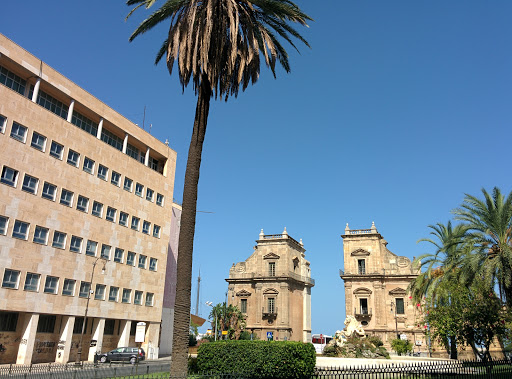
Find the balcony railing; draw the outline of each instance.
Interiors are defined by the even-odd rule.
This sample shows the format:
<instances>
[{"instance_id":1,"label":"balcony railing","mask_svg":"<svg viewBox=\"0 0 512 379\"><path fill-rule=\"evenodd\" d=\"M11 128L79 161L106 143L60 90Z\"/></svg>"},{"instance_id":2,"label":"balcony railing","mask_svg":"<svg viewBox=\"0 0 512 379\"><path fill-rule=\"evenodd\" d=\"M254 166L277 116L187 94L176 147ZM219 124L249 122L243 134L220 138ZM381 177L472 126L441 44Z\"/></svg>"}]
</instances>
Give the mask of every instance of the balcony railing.
<instances>
[{"instance_id":1,"label":"balcony railing","mask_svg":"<svg viewBox=\"0 0 512 379\"><path fill-rule=\"evenodd\" d=\"M276 279L280 280L284 277L288 277L301 282L308 284L315 285L315 280L310 277L305 276L297 274L291 271L287 273L276 273L276 275L268 275L268 273L263 275L255 273L232 273L229 279L267 279L276 280Z\"/></svg>"},{"instance_id":2,"label":"balcony railing","mask_svg":"<svg viewBox=\"0 0 512 379\"><path fill-rule=\"evenodd\" d=\"M277 317L278 309L277 307L268 308L268 306L266 310L263 306L262 309L262 316L265 317Z\"/></svg>"},{"instance_id":3,"label":"balcony railing","mask_svg":"<svg viewBox=\"0 0 512 379\"><path fill-rule=\"evenodd\" d=\"M354 314L356 319L368 319L372 317L372 309L370 308L360 308L359 310L356 308L354 308Z\"/></svg>"}]
</instances>

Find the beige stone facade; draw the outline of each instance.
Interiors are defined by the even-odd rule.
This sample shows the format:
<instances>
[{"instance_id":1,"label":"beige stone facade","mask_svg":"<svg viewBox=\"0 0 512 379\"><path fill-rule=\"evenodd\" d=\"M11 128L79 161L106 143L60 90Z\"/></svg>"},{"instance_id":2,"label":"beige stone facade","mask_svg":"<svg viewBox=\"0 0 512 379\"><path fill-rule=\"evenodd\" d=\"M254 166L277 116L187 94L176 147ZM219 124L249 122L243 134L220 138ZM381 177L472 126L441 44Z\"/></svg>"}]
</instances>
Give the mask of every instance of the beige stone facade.
<instances>
[{"instance_id":1,"label":"beige stone facade","mask_svg":"<svg viewBox=\"0 0 512 379\"><path fill-rule=\"evenodd\" d=\"M176 153L168 147L4 36L0 35L0 165L1 172L0 204L0 363L69 362L76 358L88 297L91 293L83 344L82 359L91 360L96 351L104 352L119 346L134 346L135 323L146 322L146 336L142 346L149 358L157 356L163 300L162 284L165 280L176 160Z\"/></svg>"},{"instance_id":2,"label":"beige stone facade","mask_svg":"<svg viewBox=\"0 0 512 379\"><path fill-rule=\"evenodd\" d=\"M368 229L351 230L347 224L343 235L344 271L340 270L340 276L345 285L346 314L351 315L361 322L367 334L376 335L382 339L387 349L391 351L390 345L391 341L401 335L405 335L414 345L414 351L427 354L428 346L422 329L418 324L420 317L418 306L414 304L407 291L408 285L419 273L419 269L413 266L409 258L397 255L388 250L387 243L378 232L373 222L372 227Z\"/></svg>"},{"instance_id":3,"label":"beige stone facade","mask_svg":"<svg viewBox=\"0 0 512 379\"><path fill-rule=\"evenodd\" d=\"M235 304L246 316L246 330L255 334L258 338L263 340L267 339L267 333L271 332L274 340L287 340L311 342L311 289L314 285L314 281L311 277L310 264L305 257L305 251L302 241L298 242L289 235L285 228L282 234L272 235L265 235L262 229L253 253L247 260L233 264L230 270L228 281L228 304Z\"/></svg>"}]
</instances>

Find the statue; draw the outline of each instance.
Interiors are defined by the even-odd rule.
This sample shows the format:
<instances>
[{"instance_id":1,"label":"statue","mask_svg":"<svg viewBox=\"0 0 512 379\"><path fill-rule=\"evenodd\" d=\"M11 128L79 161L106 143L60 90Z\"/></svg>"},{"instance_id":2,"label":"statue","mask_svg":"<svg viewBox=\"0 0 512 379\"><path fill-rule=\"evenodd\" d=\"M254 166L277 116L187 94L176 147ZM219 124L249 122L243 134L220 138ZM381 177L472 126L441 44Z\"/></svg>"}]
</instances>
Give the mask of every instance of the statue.
<instances>
[{"instance_id":1,"label":"statue","mask_svg":"<svg viewBox=\"0 0 512 379\"><path fill-rule=\"evenodd\" d=\"M356 335L361 338L364 338L366 335L364 330L361 324L352 316L348 315L344 321L345 329L341 331L337 330L332 341L328 344L335 346L342 347L346 342L348 338L355 334Z\"/></svg>"}]
</instances>

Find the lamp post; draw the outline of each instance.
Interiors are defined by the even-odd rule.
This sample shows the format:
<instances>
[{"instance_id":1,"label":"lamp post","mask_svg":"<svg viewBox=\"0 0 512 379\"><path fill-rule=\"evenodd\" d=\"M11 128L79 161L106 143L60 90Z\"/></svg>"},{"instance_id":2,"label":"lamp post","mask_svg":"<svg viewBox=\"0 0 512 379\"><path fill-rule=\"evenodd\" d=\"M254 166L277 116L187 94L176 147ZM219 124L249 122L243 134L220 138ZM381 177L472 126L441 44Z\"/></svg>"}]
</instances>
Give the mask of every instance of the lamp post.
<instances>
[{"instance_id":1,"label":"lamp post","mask_svg":"<svg viewBox=\"0 0 512 379\"><path fill-rule=\"evenodd\" d=\"M215 341L217 341L217 333L218 335L217 326L217 320L216 309L211 301L207 301L205 304L208 306L212 307L214 313L214 317L215 327L214 326L215 332Z\"/></svg>"},{"instance_id":2,"label":"lamp post","mask_svg":"<svg viewBox=\"0 0 512 379\"><path fill-rule=\"evenodd\" d=\"M394 308L394 311L395 324L397 339L400 339L400 337L398 333L397 320L397 314L396 305L394 301L391 301L391 311L392 313Z\"/></svg>"},{"instance_id":3,"label":"lamp post","mask_svg":"<svg viewBox=\"0 0 512 379\"><path fill-rule=\"evenodd\" d=\"M93 263L92 268L90 283L90 287L88 292L85 311L79 345L76 358L75 364L80 365L82 360L81 357L82 356L83 340L87 319L90 297L93 292L92 288L95 269L97 263L102 257L100 256L95 259ZM106 268L106 262L107 261L103 262L102 273L104 273Z\"/></svg>"}]
</instances>

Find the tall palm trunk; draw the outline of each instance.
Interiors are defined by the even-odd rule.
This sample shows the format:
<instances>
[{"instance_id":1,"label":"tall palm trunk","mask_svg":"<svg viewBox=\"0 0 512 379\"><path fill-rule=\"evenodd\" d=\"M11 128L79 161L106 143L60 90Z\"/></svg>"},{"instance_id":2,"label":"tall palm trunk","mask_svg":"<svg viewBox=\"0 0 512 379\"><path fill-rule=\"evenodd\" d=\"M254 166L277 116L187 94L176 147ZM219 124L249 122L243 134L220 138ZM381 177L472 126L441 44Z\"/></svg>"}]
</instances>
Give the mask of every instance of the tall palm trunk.
<instances>
[{"instance_id":1,"label":"tall palm trunk","mask_svg":"<svg viewBox=\"0 0 512 379\"><path fill-rule=\"evenodd\" d=\"M176 295L174 314L173 337L171 361L171 371L173 376L186 377L188 368L188 354L191 296L192 262L197 200L198 184L203 144L205 136L211 96L211 86L206 75L203 73L200 87L198 91L198 96L192 136L190 144L184 182L182 212L178 248Z\"/></svg>"}]
</instances>

